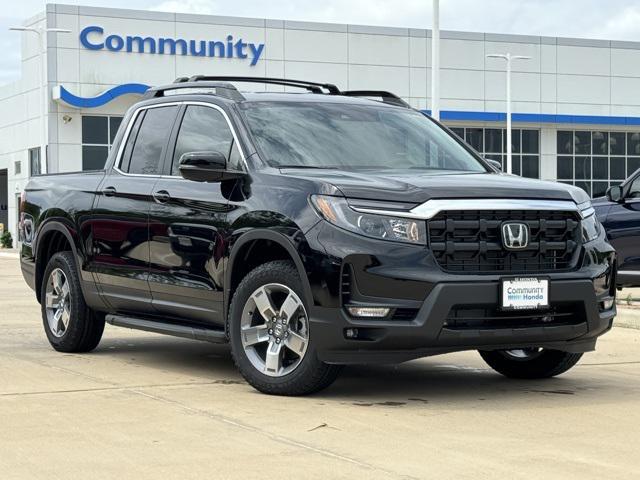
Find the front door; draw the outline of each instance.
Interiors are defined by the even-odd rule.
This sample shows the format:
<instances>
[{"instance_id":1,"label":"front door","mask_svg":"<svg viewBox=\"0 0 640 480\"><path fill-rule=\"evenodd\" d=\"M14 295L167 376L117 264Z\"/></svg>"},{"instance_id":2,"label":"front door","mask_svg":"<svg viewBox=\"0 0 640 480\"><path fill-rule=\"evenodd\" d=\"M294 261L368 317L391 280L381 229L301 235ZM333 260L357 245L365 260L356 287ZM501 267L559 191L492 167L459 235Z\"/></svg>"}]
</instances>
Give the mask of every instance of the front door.
<instances>
[{"instance_id":1,"label":"front door","mask_svg":"<svg viewBox=\"0 0 640 480\"><path fill-rule=\"evenodd\" d=\"M223 153L233 162L239 160L239 155L229 123L221 109L213 105L194 104L183 107L179 128L174 132L175 141L166 156L165 174L154 187L154 200L150 213L150 270L149 281L155 309L165 315L193 321L223 326L223 288L224 268L223 261L229 204L228 199L235 184L227 182L217 183L201 183L183 179L179 174L178 163L181 156L188 152L217 151Z\"/></svg>"},{"instance_id":2,"label":"front door","mask_svg":"<svg viewBox=\"0 0 640 480\"><path fill-rule=\"evenodd\" d=\"M98 191L98 198L91 220L91 253L89 269L95 273L97 282L105 300L117 311L152 313L151 296L148 281L149 257L149 212L153 199L152 195L154 187L160 177L163 158L167 147L169 135L178 111L178 106L164 106L140 110L132 121L123 147L113 169L105 177Z\"/></svg>"}]
</instances>

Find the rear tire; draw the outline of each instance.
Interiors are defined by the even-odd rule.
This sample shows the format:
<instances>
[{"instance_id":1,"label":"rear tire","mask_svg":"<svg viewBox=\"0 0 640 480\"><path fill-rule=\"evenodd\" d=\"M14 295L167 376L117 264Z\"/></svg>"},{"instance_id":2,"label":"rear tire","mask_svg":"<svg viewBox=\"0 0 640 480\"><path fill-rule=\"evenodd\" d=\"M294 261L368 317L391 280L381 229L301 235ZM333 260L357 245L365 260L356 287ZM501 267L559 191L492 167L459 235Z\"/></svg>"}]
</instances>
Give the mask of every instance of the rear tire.
<instances>
[{"instance_id":1,"label":"rear tire","mask_svg":"<svg viewBox=\"0 0 640 480\"><path fill-rule=\"evenodd\" d=\"M564 373L573 367L582 357L583 353L572 353L555 350L535 349L516 349L512 350L479 351L480 355L491 368L509 378L526 379L540 379L553 377Z\"/></svg>"},{"instance_id":2,"label":"rear tire","mask_svg":"<svg viewBox=\"0 0 640 480\"><path fill-rule=\"evenodd\" d=\"M341 370L340 366L326 364L318 359L312 332L309 327L308 309L303 300L304 296L301 280L293 262L279 260L263 264L248 273L235 291L229 311L227 330L229 334L232 354L236 366L248 383L261 392L269 394L293 396L310 394L325 388L335 380Z\"/></svg>"},{"instance_id":3,"label":"rear tire","mask_svg":"<svg viewBox=\"0 0 640 480\"><path fill-rule=\"evenodd\" d=\"M88 352L96 348L100 341L104 330L105 323L103 315L94 312L86 305L81 288L79 277L74 257L72 252L67 251L54 254L49 261L45 270L41 287L41 310L45 332L52 347L59 352L75 353Z\"/></svg>"}]
</instances>

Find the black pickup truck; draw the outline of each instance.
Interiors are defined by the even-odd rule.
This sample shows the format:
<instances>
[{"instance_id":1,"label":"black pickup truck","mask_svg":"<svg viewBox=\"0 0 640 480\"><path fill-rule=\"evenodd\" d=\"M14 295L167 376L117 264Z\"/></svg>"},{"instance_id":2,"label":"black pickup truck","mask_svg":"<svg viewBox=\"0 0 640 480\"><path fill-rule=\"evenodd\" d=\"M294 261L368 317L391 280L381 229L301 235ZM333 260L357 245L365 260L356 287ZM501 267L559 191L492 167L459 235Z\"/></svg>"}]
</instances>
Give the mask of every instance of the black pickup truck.
<instances>
[{"instance_id":1,"label":"black pickup truck","mask_svg":"<svg viewBox=\"0 0 640 480\"><path fill-rule=\"evenodd\" d=\"M616 257L584 191L573 187L502 174L444 127L387 92L340 90L335 85L277 79L194 77L151 90L129 110L118 132L104 170L36 177L28 183L20 204L21 265L24 277L40 301L45 332L54 349L65 352L89 352L99 344L105 323L213 342L229 342L237 367L251 385L268 394L295 395L314 392L332 383L343 364L401 361L460 350L476 349L493 369L512 378L547 378L567 371L613 325ZM303 93L241 93L230 81L270 83L304 89Z\"/></svg>"}]
</instances>

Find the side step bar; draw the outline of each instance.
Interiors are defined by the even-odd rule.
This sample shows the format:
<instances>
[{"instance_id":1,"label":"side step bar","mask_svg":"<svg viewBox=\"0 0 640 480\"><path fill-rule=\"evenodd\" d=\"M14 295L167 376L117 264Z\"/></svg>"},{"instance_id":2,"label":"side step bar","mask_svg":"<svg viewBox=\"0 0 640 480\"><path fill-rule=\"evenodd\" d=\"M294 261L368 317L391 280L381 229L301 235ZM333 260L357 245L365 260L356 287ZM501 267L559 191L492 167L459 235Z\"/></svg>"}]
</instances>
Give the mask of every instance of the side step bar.
<instances>
[{"instance_id":1,"label":"side step bar","mask_svg":"<svg viewBox=\"0 0 640 480\"><path fill-rule=\"evenodd\" d=\"M175 336L185 338L210 342L215 343L227 343L226 333L222 330L208 329L200 326L159 322L142 318L128 316L108 314L105 318L106 322L112 325L151 332Z\"/></svg>"}]
</instances>

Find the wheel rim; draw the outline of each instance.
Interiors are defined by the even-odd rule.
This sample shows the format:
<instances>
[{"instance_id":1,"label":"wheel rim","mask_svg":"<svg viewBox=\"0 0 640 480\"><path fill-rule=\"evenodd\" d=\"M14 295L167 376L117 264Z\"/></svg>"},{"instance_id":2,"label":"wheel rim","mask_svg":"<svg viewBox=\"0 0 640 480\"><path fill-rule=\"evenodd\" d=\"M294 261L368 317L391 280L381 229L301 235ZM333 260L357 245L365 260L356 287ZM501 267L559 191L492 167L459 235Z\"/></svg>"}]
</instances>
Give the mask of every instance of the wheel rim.
<instances>
[{"instance_id":1,"label":"wheel rim","mask_svg":"<svg viewBox=\"0 0 640 480\"><path fill-rule=\"evenodd\" d=\"M522 349L516 349L506 350L502 351L503 355L510 359L521 361L526 361L531 360L537 357L544 351L540 348L524 348Z\"/></svg>"},{"instance_id":2,"label":"wheel rim","mask_svg":"<svg viewBox=\"0 0 640 480\"><path fill-rule=\"evenodd\" d=\"M281 377L290 373L300 365L306 353L309 340L309 323L307 313L301 300L293 290L282 284L270 283L255 290L246 302L242 313L241 328L241 338L244 351L248 359L257 370L266 375L274 377Z\"/></svg>"},{"instance_id":3,"label":"wheel rim","mask_svg":"<svg viewBox=\"0 0 640 480\"><path fill-rule=\"evenodd\" d=\"M50 332L57 338L62 337L67 331L70 319L70 304L71 298L69 284L68 280L64 272L60 268L56 268L51 273L47 281L45 293L45 309Z\"/></svg>"}]
</instances>

